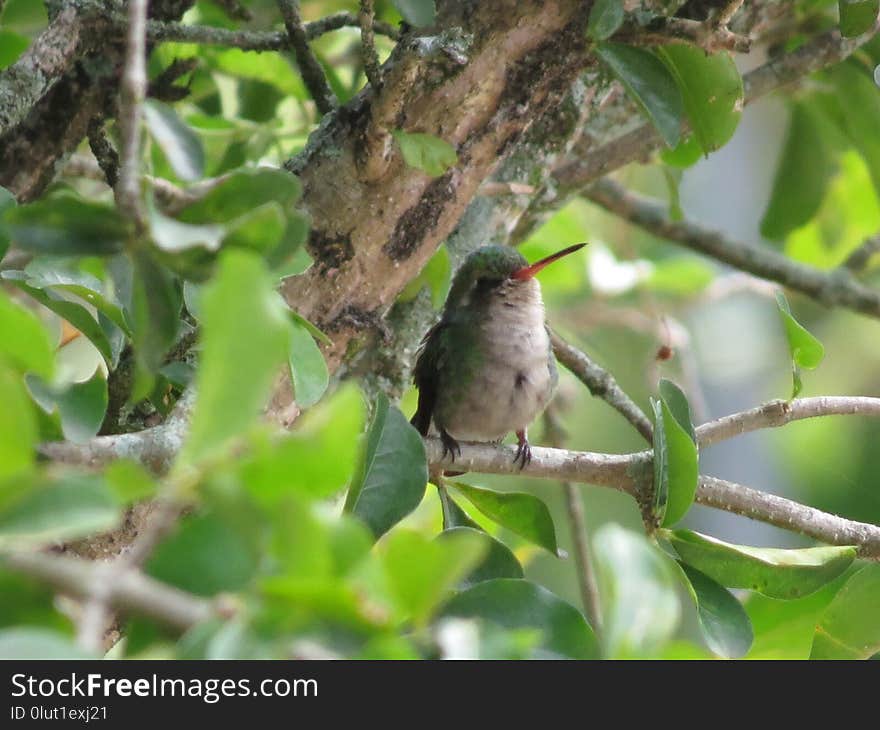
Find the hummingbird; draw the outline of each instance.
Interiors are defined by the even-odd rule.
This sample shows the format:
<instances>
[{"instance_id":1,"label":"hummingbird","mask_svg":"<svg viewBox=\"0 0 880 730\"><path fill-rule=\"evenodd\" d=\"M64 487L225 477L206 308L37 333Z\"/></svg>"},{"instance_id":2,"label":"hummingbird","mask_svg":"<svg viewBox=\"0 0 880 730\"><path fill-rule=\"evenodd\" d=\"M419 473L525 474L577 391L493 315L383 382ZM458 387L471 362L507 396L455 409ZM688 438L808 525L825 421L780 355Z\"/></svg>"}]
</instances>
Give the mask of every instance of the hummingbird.
<instances>
[{"instance_id":1,"label":"hummingbird","mask_svg":"<svg viewBox=\"0 0 880 730\"><path fill-rule=\"evenodd\" d=\"M516 249L497 245L483 246L468 256L455 274L440 320L426 334L419 349L414 370L414 381L419 393L417 410L410 423L424 436L435 432L443 442L444 456L450 455L453 461L461 452L458 441L499 442L510 432L516 432L518 444L515 460L523 469L532 457L526 429L549 403L558 380L558 375L549 337L540 285L535 277L544 267L586 246L581 242L530 264Z\"/></svg>"}]
</instances>

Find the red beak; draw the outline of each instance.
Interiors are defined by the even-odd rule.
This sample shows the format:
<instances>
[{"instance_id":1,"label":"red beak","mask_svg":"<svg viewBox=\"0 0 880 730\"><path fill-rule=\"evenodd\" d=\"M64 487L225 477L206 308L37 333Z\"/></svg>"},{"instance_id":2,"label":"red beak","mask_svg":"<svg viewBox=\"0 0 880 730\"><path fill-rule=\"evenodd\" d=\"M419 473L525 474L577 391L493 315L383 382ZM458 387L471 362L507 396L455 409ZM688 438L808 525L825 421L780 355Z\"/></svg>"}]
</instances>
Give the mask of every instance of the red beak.
<instances>
[{"instance_id":1,"label":"red beak","mask_svg":"<svg viewBox=\"0 0 880 730\"><path fill-rule=\"evenodd\" d=\"M536 262L523 267L513 272L510 278L521 280L526 280L533 277L548 265L582 248L588 244L581 243L570 246L558 252L544 258Z\"/></svg>"}]
</instances>

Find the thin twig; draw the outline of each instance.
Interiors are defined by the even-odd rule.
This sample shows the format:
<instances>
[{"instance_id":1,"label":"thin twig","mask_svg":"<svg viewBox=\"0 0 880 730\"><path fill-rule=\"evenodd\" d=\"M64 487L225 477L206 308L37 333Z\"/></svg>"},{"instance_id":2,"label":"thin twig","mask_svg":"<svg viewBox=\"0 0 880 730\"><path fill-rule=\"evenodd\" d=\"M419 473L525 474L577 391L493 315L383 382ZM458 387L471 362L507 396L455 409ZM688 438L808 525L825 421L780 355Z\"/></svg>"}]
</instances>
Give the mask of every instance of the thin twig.
<instances>
[{"instance_id":1,"label":"thin twig","mask_svg":"<svg viewBox=\"0 0 880 730\"><path fill-rule=\"evenodd\" d=\"M378 92L382 86L382 74L376 49L373 29L374 17L373 0L360 0L358 19L361 31L362 59L365 74L374 91Z\"/></svg>"},{"instance_id":2,"label":"thin twig","mask_svg":"<svg viewBox=\"0 0 880 730\"><path fill-rule=\"evenodd\" d=\"M729 0L712 20L712 24L718 29L725 28L730 22L743 4L744 0Z\"/></svg>"},{"instance_id":3,"label":"thin twig","mask_svg":"<svg viewBox=\"0 0 880 730\"><path fill-rule=\"evenodd\" d=\"M602 612L597 578L590 554L589 540L584 513L581 493L570 481L560 481L566 501L566 508L574 551L577 578L583 606L590 624L597 635L601 633L602 621ZM556 416L555 410L551 408L545 412L546 437L551 445L558 448L562 447L565 435L564 431Z\"/></svg>"},{"instance_id":4,"label":"thin twig","mask_svg":"<svg viewBox=\"0 0 880 730\"><path fill-rule=\"evenodd\" d=\"M866 268L871 258L878 252L880 252L880 234L868 238L857 248L850 254L844 262L843 266L853 272L860 272Z\"/></svg>"},{"instance_id":5,"label":"thin twig","mask_svg":"<svg viewBox=\"0 0 880 730\"><path fill-rule=\"evenodd\" d=\"M119 156L107 137L103 125L103 120L96 118L90 122L88 129L88 139L90 148L107 183L110 188L115 188L119 179Z\"/></svg>"},{"instance_id":6,"label":"thin twig","mask_svg":"<svg viewBox=\"0 0 880 730\"><path fill-rule=\"evenodd\" d=\"M139 231L146 225L141 192L140 165L141 125L148 81L146 70L146 34L147 0L128 0L128 31L125 63L121 83L121 103L118 117L122 141L122 149L119 182L116 188L117 202L122 212L131 218Z\"/></svg>"},{"instance_id":7,"label":"thin twig","mask_svg":"<svg viewBox=\"0 0 880 730\"><path fill-rule=\"evenodd\" d=\"M282 15L285 27L295 54L296 60L305 84L314 100L317 108L322 115L329 113L336 108L337 102L328 82L323 69L309 46L304 26L300 14L298 0L277 0L277 4Z\"/></svg>"},{"instance_id":8,"label":"thin twig","mask_svg":"<svg viewBox=\"0 0 880 730\"><path fill-rule=\"evenodd\" d=\"M231 19L235 20L248 21L252 20L253 16L250 10L239 2L239 0L212 0L212 2L224 11Z\"/></svg>"},{"instance_id":9,"label":"thin twig","mask_svg":"<svg viewBox=\"0 0 880 730\"><path fill-rule=\"evenodd\" d=\"M690 222L676 222L669 219L667 205L630 192L611 179L602 179L587 189L583 195L610 212L655 235L755 275L778 283L811 297L828 306L840 306L880 319L880 292L866 286L853 277L851 272L843 268L832 271L824 271L790 259L769 249L728 239L719 233Z\"/></svg>"},{"instance_id":10,"label":"thin twig","mask_svg":"<svg viewBox=\"0 0 880 730\"><path fill-rule=\"evenodd\" d=\"M232 30L219 27L150 20L147 27L148 39L152 42L179 42L232 47L247 51L286 51L292 49L291 39L286 32L268 31ZM304 24L305 33L307 40L312 40L325 34L346 27L359 27L358 16L349 12L340 12ZM399 31L389 24L375 20L372 27L375 34L386 36L394 40L399 39Z\"/></svg>"},{"instance_id":11,"label":"thin twig","mask_svg":"<svg viewBox=\"0 0 880 730\"><path fill-rule=\"evenodd\" d=\"M650 421L641 410L618 385L613 375L595 363L585 354L566 342L556 332L551 332L551 342L556 358L588 388L591 394L604 400L624 416L650 444L653 439L653 428Z\"/></svg>"}]
</instances>

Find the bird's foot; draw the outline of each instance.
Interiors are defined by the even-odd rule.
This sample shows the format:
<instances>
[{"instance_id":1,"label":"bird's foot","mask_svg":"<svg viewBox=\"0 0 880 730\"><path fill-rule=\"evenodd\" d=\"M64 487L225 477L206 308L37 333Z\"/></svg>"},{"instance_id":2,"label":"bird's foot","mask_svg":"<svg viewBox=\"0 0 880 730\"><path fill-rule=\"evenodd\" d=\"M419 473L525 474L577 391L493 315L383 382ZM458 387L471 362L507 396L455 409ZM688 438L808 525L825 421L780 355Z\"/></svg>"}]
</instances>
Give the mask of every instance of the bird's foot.
<instances>
[{"instance_id":1,"label":"bird's foot","mask_svg":"<svg viewBox=\"0 0 880 730\"><path fill-rule=\"evenodd\" d=\"M443 429L440 429L440 437L443 447L443 458L449 455L452 462L454 462L456 455L461 456L461 450L457 441L447 432Z\"/></svg>"},{"instance_id":2,"label":"bird's foot","mask_svg":"<svg viewBox=\"0 0 880 730\"><path fill-rule=\"evenodd\" d=\"M520 461L520 469L523 469L531 461L532 457L531 449L528 440L526 431L524 429L516 431L518 442L516 454L514 460L514 464Z\"/></svg>"}]
</instances>

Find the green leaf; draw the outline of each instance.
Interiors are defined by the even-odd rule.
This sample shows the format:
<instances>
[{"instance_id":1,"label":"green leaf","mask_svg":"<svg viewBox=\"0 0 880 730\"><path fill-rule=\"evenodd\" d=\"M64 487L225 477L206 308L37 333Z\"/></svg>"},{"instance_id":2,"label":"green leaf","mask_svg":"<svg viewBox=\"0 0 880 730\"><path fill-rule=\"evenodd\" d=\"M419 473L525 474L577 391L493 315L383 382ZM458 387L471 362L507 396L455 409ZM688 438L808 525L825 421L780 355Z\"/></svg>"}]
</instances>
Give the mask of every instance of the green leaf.
<instances>
[{"instance_id":1,"label":"green leaf","mask_svg":"<svg viewBox=\"0 0 880 730\"><path fill-rule=\"evenodd\" d=\"M189 436L181 454L183 463L196 462L220 453L229 442L252 424L265 404L281 363L286 360L289 348L289 325L284 304L274 289L274 282L262 262L251 253L232 249L221 253L216 275L202 293L202 353L197 379L197 399L191 421Z\"/></svg>"},{"instance_id":2,"label":"green leaf","mask_svg":"<svg viewBox=\"0 0 880 730\"><path fill-rule=\"evenodd\" d=\"M128 505L154 496L157 490L157 484L150 473L138 462L123 459L110 463L104 471L104 479L118 502L124 505Z\"/></svg>"},{"instance_id":3,"label":"green leaf","mask_svg":"<svg viewBox=\"0 0 880 730\"><path fill-rule=\"evenodd\" d=\"M3 406L0 410L0 484L6 479L24 473L34 464L34 449L37 439L37 425L33 408L28 398L21 376L7 368L0 361L0 402ZM4 299L0 295L0 303Z\"/></svg>"},{"instance_id":4,"label":"green leaf","mask_svg":"<svg viewBox=\"0 0 880 730\"><path fill-rule=\"evenodd\" d=\"M173 108L154 99L147 99L144 105L144 117L151 136L158 144L175 173L181 180L190 181L198 180L203 176L205 163L204 153L200 139L177 115Z\"/></svg>"},{"instance_id":5,"label":"green leaf","mask_svg":"<svg viewBox=\"0 0 880 730\"><path fill-rule=\"evenodd\" d=\"M104 419L108 403L108 393L107 382L100 371L96 371L89 380L61 387L52 385L35 376L29 376L26 381L33 398L47 414L51 414L57 410L60 416L64 438L74 443L84 443L97 434Z\"/></svg>"},{"instance_id":6,"label":"green leaf","mask_svg":"<svg viewBox=\"0 0 880 730\"><path fill-rule=\"evenodd\" d=\"M121 515L118 504L104 483L93 476L68 474L59 480L36 485L24 491L19 497L0 509L0 546L5 547L39 546L58 541L78 539L111 528L117 524Z\"/></svg>"},{"instance_id":7,"label":"green leaf","mask_svg":"<svg viewBox=\"0 0 880 730\"><path fill-rule=\"evenodd\" d=\"M681 169L690 167L697 163L703 156L702 149L700 143L695 135L692 133L680 140L676 147L669 149L665 149L661 150L660 155L661 160L667 165Z\"/></svg>"},{"instance_id":8,"label":"green leaf","mask_svg":"<svg viewBox=\"0 0 880 730\"><path fill-rule=\"evenodd\" d=\"M500 578L523 578L524 573L521 565L511 550L501 542L480 529L467 526L458 526L445 529L437 538L441 540L451 535L466 534L475 535L475 539L483 545L483 557L473 569L459 581L459 587L467 588L484 581Z\"/></svg>"},{"instance_id":9,"label":"green leaf","mask_svg":"<svg viewBox=\"0 0 880 730\"><path fill-rule=\"evenodd\" d=\"M682 580L689 592L696 606L702 634L708 646L715 654L727 658L739 658L747 653L753 642L753 632L750 619L742 605L735 596L717 582L692 567L682 563L680 564Z\"/></svg>"},{"instance_id":10,"label":"green leaf","mask_svg":"<svg viewBox=\"0 0 880 730\"><path fill-rule=\"evenodd\" d=\"M694 428L691 421L689 405L683 392L674 383L662 378L659 385L661 401L660 413L663 423L662 433L665 440L665 474L668 481L663 491L666 495L666 507L663 514L662 525L667 526L679 521L688 511L694 500L698 479L698 453ZM661 478L665 475L661 471Z\"/></svg>"},{"instance_id":11,"label":"green leaf","mask_svg":"<svg viewBox=\"0 0 880 730\"><path fill-rule=\"evenodd\" d=\"M849 578L828 606L817 625L810 658L815 659L867 659L880 652L880 623L876 609L880 603L880 564L868 564Z\"/></svg>"},{"instance_id":12,"label":"green leaf","mask_svg":"<svg viewBox=\"0 0 880 730\"><path fill-rule=\"evenodd\" d=\"M84 256L89 255L107 256L120 252L129 236L129 225L114 208L104 204L87 202L72 194L65 192L48 196L35 203L7 209L4 215L8 231L18 247L37 253Z\"/></svg>"},{"instance_id":13,"label":"green leaf","mask_svg":"<svg viewBox=\"0 0 880 730\"><path fill-rule=\"evenodd\" d=\"M6 660L40 660L51 659L56 660L89 659L97 658L76 646L70 637L57 631L42 628L22 627L14 627L0 630L0 657Z\"/></svg>"},{"instance_id":14,"label":"green leaf","mask_svg":"<svg viewBox=\"0 0 880 730\"><path fill-rule=\"evenodd\" d=\"M592 6L588 22L587 31L589 36L598 41L602 41L612 36L620 27L624 19L624 9L622 0L596 0Z\"/></svg>"},{"instance_id":15,"label":"green leaf","mask_svg":"<svg viewBox=\"0 0 880 730\"><path fill-rule=\"evenodd\" d=\"M353 482L346 499L345 510L357 516L367 524L377 538L415 509L422 500L427 482L427 468L424 444L418 432L410 424L398 408L389 405L387 397L380 392L376 402L373 419L368 429L361 473Z\"/></svg>"},{"instance_id":16,"label":"green leaf","mask_svg":"<svg viewBox=\"0 0 880 730\"><path fill-rule=\"evenodd\" d=\"M824 357L824 348L820 341L795 320L791 313L789 305L785 295L779 290L776 294L777 305L785 330L792 362L793 378L793 390L791 398L796 398L802 388L800 373L800 368L815 369L821 362Z\"/></svg>"},{"instance_id":17,"label":"green leaf","mask_svg":"<svg viewBox=\"0 0 880 730\"><path fill-rule=\"evenodd\" d=\"M325 360L311 333L297 322L291 322L291 345L289 361L296 402L300 408L307 408L318 402L326 390L329 383L329 374Z\"/></svg>"},{"instance_id":18,"label":"green leaf","mask_svg":"<svg viewBox=\"0 0 880 730\"><path fill-rule=\"evenodd\" d=\"M487 546L476 531L463 530L436 540L430 540L417 532L408 530L394 530L384 543L382 560L395 601L417 625L422 625L457 582L471 571L485 554Z\"/></svg>"},{"instance_id":19,"label":"green leaf","mask_svg":"<svg viewBox=\"0 0 880 730\"><path fill-rule=\"evenodd\" d=\"M454 596L443 608L442 615L469 618L481 618L508 629L534 628L541 631L543 648L560 656L581 659L598 659L598 645L593 632L579 611L546 589L529 581L518 579L500 578L482 582Z\"/></svg>"},{"instance_id":20,"label":"green leaf","mask_svg":"<svg viewBox=\"0 0 880 730\"><path fill-rule=\"evenodd\" d=\"M455 148L444 140L432 135L423 133L408 133L401 130L394 130L393 135L399 144L405 162L408 166L422 170L432 177L437 177L443 174L458 162L457 154Z\"/></svg>"},{"instance_id":21,"label":"green leaf","mask_svg":"<svg viewBox=\"0 0 880 730\"><path fill-rule=\"evenodd\" d=\"M7 210L14 208L16 204L16 200L12 193L0 185L0 261L5 256L10 244L10 239L4 219L4 215Z\"/></svg>"},{"instance_id":22,"label":"green leaf","mask_svg":"<svg viewBox=\"0 0 880 730\"><path fill-rule=\"evenodd\" d=\"M280 244L286 229L286 220L284 212L280 204L274 201L269 202L259 206L227 224L228 232L223 239L223 246L244 248L266 256Z\"/></svg>"},{"instance_id":23,"label":"green leaf","mask_svg":"<svg viewBox=\"0 0 880 730\"><path fill-rule=\"evenodd\" d=\"M842 36L848 38L856 37L867 32L875 25L880 7L880 0L838 0L840 23L840 31Z\"/></svg>"},{"instance_id":24,"label":"green leaf","mask_svg":"<svg viewBox=\"0 0 880 730\"><path fill-rule=\"evenodd\" d=\"M744 93L742 79L730 54L725 51L709 56L700 48L682 43L659 47L658 54L665 63L679 87L684 108L695 136L705 155L721 147L731 138L739 123Z\"/></svg>"},{"instance_id":25,"label":"green leaf","mask_svg":"<svg viewBox=\"0 0 880 730\"><path fill-rule=\"evenodd\" d=\"M47 378L51 376L54 366L54 348L48 332L36 315L32 312L12 301L4 291L0 290L0 330L3 334L0 338L0 361L6 360L19 371L30 371Z\"/></svg>"},{"instance_id":26,"label":"green leaf","mask_svg":"<svg viewBox=\"0 0 880 730\"><path fill-rule=\"evenodd\" d=\"M834 142L836 135L831 133L831 123L817 105L804 101L793 103L785 145L776 172L771 196L761 221L760 230L764 237L776 240L781 239L813 218L820 208L830 181L837 168L837 146Z\"/></svg>"},{"instance_id":27,"label":"green leaf","mask_svg":"<svg viewBox=\"0 0 880 730\"><path fill-rule=\"evenodd\" d=\"M162 365L166 353L175 341L180 323L180 313L182 302L181 292L169 272L161 266L145 251L139 251L134 254L134 272L132 302L132 320L133 342L139 366L144 372L152 374ZM149 393L149 387L142 393L136 388L132 399L141 399Z\"/></svg>"},{"instance_id":28,"label":"green leaf","mask_svg":"<svg viewBox=\"0 0 880 730\"><path fill-rule=\"evenodd\" d=\"M239 463L241 481L258 502L270 510L292 492L311 498L322 499L338 493L351 479L357 465L364 422L364 406L361 394L355 386L351 385L340 389L298 418L296 430L281 439L252 439L250 457Z\"/></svg>"},{"instance_id":29,"label":"green leaf","mask_svg":"<svg viewBox=\"0 0 880 730\"><path fill-rule=\"evenodd\" d=\"M393 4L405 21L412 26L419 28L433 25L435 21L436 10L435 5L435 0L392 0Z\"/></svg>"},{"instance_id":30,"label":"green leaf","mask_svg":"<svg viewBox=\"0 0 880 730\"><path fill-rule=\"evenodd\" d=\"M4 69L16 62L20 56L30 45L30 41L27 37L17 33L0 28L0 70Z\"/></svg>"},{"instance_id":31,"label":"green leaf","mask_svg":"<svg viewBox=\"0 0 880 730\"><path fill-rule=\"evenodd\" d=\"M302 192L302 186L296 176L284 170L265 167L239 169L226 174L221 182L204 196L181 211L180 219L185 222L197 224L208 223L227 223L249 213L254 209L269 202L277 202L285 212L291 213Z\"/></svg>"},{"instance_id":32,"label":"green leaf","mask_svg":"<svg viewBox=\"0 0 880 730\"><path fill-rule=\"evenodd\" d=\"M448 293L451 281L451 264L446 246L441 245L421 271L418 276L411 280L399 295L399 300L405 302L413 300L423 288L428 287L431 293L432 303L434 307L439 309L445 301Z\"/></svg>"},{"instance_id":33,"label":"green leaf","mask_svg":"<svg viewBox=\"0 0 880 730\"><path fill-rule=\"evenodd\" d=\"M643 49L612 43L602 43L597 48L597 54L624 86L628 93L654 125L667 145L672 148L677 145L680 135L682 115L682 94L669 71L653 52Z\"/></svg>"},{"instance_id":34,"label":"green leaf","mask_svg":"<svg viewBox=\"0 0 880 730\"><path fill-rule=\"evenodd\" d=\"M823 547L796 549L759 548L732 544L688 530L668 531L666 536L683 561L724 586L752 590L774 598L787 599L805 596L817 590L844 572L856 557L855 547Z\"/></svg>"},{"instance_id":35,"label":"green leaf","mask_svg":"<svg viewBox=\"0 0 880 730\"><path fill-rule=\"evenodd\" d=\"M490 519L529 541L544 548L553 554L558 556L558 548L553 520L548 508L542 501L533 495L519 492L501 492L457 482L451 485L470 501L476 508Z\"/></svg>"},{"instance_id":36,"label":"green leaf","mask_svg":"<svg viewBox=\"0 0 880 730\"><path fill-rule=\"evenodd\" d=\"M223 591L234 591L245 587L256 573L258 554L253 544L225 520L211 512L187 519L177 531L159 545L147 564L147 573L153 577L177 587L204 596L210 596Z\"/></svg>"},{"instance_id":37,"label":"green leaf","mask_svg":"<svg viewBox=\"0 0 880 730\"><path fill-rule=\"evenodd\" d=\"M224 226L213 224L191 224L182 222L164 215L154 208L150 213L150 226L151 238L158 248L169 253L179 253L197 247L213 252L218 250L227 232Z\"/></svg>"},{"instance_id":38,"label":"green leaf","mask_svg":"<svg viewBox=\"0 0 880 730\"><path fill-rule=\"evenodd\" d=\"M665 518L668 501L669 481L669 458L666 434L663 404L661 400L652 399L650 400L654 417L653 444L653 487L652 508L651 512L656 524L662 524Z\"/></svg>"},{"instance_id":39,"label":"green leaf","mask_svg":"<svg viewBox=\"0 0 880 730\"><path fill-rule=\"evenodd\" d=\"M131 329L123 310L114 297L107 295L101 282L94 276L74 269L58 260L41 258L30 262L24 269L27 284L34 288L68 292L78 297L94 307L130 337ZM5 276L14 272L4 272Z\"/></svg>"},{"instance_id":40,"label":"green leaf","mask_svg":"<svg viewBox=\"0 0 880 730\"><path fill-rule=\"evenodd\" d=\"M658 650L671 636L679 622L680 605L674 589L675 576L666 558L641 535L609 522L598 529L592 540L603 619L602 637L605 655L609 657L630 657L649 656Z\"/></svg>"}]
</instances>

